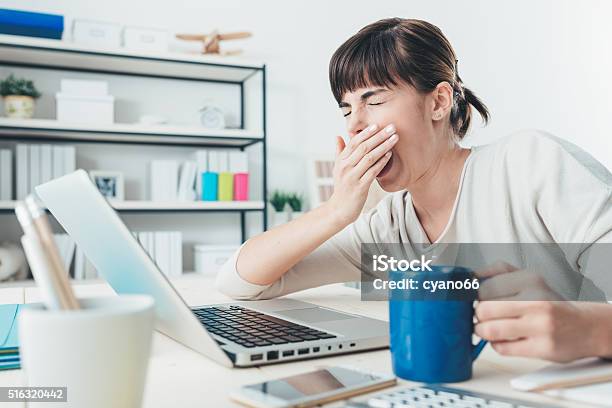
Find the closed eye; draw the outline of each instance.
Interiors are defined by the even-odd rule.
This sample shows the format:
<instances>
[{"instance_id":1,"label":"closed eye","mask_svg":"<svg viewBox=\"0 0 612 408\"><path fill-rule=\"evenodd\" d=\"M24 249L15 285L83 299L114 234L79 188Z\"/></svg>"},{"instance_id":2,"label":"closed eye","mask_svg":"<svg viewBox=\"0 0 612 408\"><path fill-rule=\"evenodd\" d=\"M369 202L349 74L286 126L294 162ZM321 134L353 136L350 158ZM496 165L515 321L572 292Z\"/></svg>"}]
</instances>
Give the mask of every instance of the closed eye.
<instances>
[{"instance_id":1,"label":"closed eye","mask_svg":"<svg viewBox=\"0 0 612 408\"><path fill-rule=\"evenodd\" d=\"M376 106L381 105L387 102L385 101L386 102L369 103L366 105L372 106ZM351 111L349 111L345 113L344 112L343 116L346 117L350 115L351 113Z\"/></svg>"}]
</instances>

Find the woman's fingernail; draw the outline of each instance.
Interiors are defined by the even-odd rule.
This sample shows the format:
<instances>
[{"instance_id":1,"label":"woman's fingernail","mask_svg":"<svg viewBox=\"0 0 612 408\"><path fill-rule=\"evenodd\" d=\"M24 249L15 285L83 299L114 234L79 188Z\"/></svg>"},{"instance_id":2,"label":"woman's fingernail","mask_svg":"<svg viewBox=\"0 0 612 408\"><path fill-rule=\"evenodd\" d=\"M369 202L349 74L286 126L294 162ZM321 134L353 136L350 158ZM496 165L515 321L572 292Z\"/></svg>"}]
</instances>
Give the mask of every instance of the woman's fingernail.
<instances>
[{"instance_id":1,"label":"woman's fingernail","mask_svg":"<svg viewBox=\"0 0 612 408\"><path fill-rule=\"evenodd\" d=\"M389 139L392 143L393 142L397 141L399 137L398 136L397 134L393 134Z\"/></svg>"},{"instance_id":2,"label":"woman's fingernail","mask_svg":"<svg viewBox=\"0 0 612 408\"><path fill-rule=\"evenodd\" d=\"M395 132L395 128L394 125L388 125L385 130L389 134L391 134Z\"/></svg>"},{"instance_id":3,"label":"woman's fingernail","mask_svg":"<svg viewBox=\"0 0 612 408\"><path fill-rule=\"evenodd\" d=\"M372 132L376 130L377 126L377 124L373 124L369 126L367 130L369 131L367 132Z\"/></svg>"}]
</instances>

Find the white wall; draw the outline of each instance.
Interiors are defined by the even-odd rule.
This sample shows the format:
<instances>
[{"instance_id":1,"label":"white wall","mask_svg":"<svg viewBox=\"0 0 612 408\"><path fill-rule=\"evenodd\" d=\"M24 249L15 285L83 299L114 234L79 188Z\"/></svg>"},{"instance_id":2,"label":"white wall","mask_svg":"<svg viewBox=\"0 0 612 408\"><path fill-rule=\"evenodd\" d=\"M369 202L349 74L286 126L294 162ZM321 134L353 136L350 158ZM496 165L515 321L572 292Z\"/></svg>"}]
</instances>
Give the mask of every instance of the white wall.
<instances>
[{"instance_id":1,"label":"white wall","mask_svg":"<svg viewBox=\"0 0 612 408\"><path fill-rule=\"evenodd\" d=\"M346 38L367 23L386 17L397 16L426 19L438 25L450 39L460 59L460 72L465 83L480 95L492 110L493 120L486 129L474 128L475 142L485 142L518 129L538 127L579 144L611 169L612 165L612 112L611 93L612 54L610 50L612 3L606 0L530 0L496 1L479 0L399 1L395 0L279 1L227 0L222 1L184 0L164 1L124 0L87 1L79 0L3 0L1 6L62 13L69 17L83 17L144 26L163 27L173 31L207 32L213 29L254 31L253 39L227 46L245 48L248 56L265 61L269 69L269 78L270 186L300 189L303 171L294 164L307 153L325 153L333 151L334 135L343 132L343 121L332 98L327 80L327 64L332 53Z\"/></svg>"},{"instance_id":2,"label":"white wall","mask_svg":"<svg viewBox=\"0 0 612 408\"><path fill-rule=\"evenodd\" d=\"M279 1L229 0L219 1L185 0L163 1L125 0L86 1L80 0L0 0L0 6L61 13L69 17L79 17L113 21L141 26L163 27L176 32L208 32L215 28L223 30L251 30L255 35L251 40L226 45L247 49L246 56L265 61L268 65L269 95L268 103L269 157L269 187L305 191L305 156L333 152L335 134L343 134L343 120L332 97L327 80L327 64L332 53L346 38L367 23L389 16L421 18L435 23L446 33L458 53L460 73L465 83L485 101L492 113L492 122L485 128L476 127L467 143L484 143L521 128L541 128L572 141L591 153L608 167L612 169L612 114L611 93L612 54L610 50L612 3L606 0L424 1L379 0L374 2L361 0L315 1ZM234 241L236 234L221 227L213 234Z\"/></svg>"}]
</instances>

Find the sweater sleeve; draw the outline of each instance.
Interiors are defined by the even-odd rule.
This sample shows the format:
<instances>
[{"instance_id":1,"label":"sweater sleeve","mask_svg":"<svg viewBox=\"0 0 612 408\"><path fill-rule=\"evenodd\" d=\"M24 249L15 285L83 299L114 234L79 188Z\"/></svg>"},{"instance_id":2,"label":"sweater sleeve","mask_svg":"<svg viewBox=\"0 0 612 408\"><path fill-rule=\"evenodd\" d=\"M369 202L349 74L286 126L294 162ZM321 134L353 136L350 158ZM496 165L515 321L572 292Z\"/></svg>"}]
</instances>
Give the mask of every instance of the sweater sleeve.
<instances>
[{"instance_id":1,"label":"sweater sleeve","mask_svg":"<svg viewBox=\"0 0 612 408\"><path fill-rule=\"evenodd\" d=\"M372 242L390 242L388 236L397 232L399 226L390 224L399 217L392 214L404 212L403 195L393 195L385 198L373 209L367 213L362 214L356 221L325 242L282 275L277 281L269 285L256 285L241 277L237 269L236 264L241 248L224 265L217 276L216 286L219 291L235 299L252 300L267 299L318 286L342 282L359 281L361 276L361 244Z\"/></svg>"},{"instance_id":2,"label":"sweater sleeve","mask_svg":"<svg viewBox=\"0 0 612 408\"><path fill-rule=\"evenodd\" d=\"M276 281L269 285L259 285L249 282L240 275L236 266L237 260L242 247L225 263L217 276L216 286L219 291L235 299L246 300L255 300L268 299L281 296L308 288L334 283L359 280L359 264L355 262L355 248L352 244L351 227L348 227L313 251L285 273Z\"/></svg>"},{"instance_id":3,"label":"sweater sleeve","mask_svg":"<svg viewBox=\"0 0 612 408\"><path fill-rule=\"evenodd\" d=\"M587 153L571 143L547 134L542 133L542 137L533 138L531 142L533 159L538 163L530 176L534 194L537 213L543 220L556 243L579 243L588 245L609 238L612 231L612 174L600 163Z\"/></svg>"},{"instance_id":4,"label":"sweater sleeve","mask_svg":"<svg viewBox=\"0 0 612 408\"><path fill-rule=\"evenodd\" d=\"M561 246L570 265L592 281L599 289L603 291L608 299L612 298L612 174L600 163L587 153L569 142L541 132L528 136L529 151L515 152L515 155L528 155L536 163L531 169L531 174L525 174L525 184L535 199L534 203L537 216L542 220L554 241ZM584 298L589 299L585 289Z\"/></svg>"}]
</instances>

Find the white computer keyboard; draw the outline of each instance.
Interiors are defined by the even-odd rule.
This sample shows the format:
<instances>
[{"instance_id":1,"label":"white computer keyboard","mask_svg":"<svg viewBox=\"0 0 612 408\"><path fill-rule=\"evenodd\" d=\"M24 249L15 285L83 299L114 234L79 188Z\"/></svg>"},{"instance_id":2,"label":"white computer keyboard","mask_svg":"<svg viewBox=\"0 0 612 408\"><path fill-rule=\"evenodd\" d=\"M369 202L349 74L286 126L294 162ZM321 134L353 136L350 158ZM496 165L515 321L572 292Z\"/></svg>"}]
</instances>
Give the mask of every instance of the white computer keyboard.
<instances>
[{"instance_id":1,"label":"white computer keyboard","mask_svg":"<svg viewBox=\"0 0 612 408\"><path fill-rule=\"evenodd\" d=\"M344 406L348 408L438 408L443 407L474 408L555 408L549 405L545 405L512 399L499 397L493 395L447 387L434 385L426 385L428 386L410 387L404 388L385 393L378 394L371 396L368 400L359 402L350 401Z\"/></svg>"}]
</instances>

